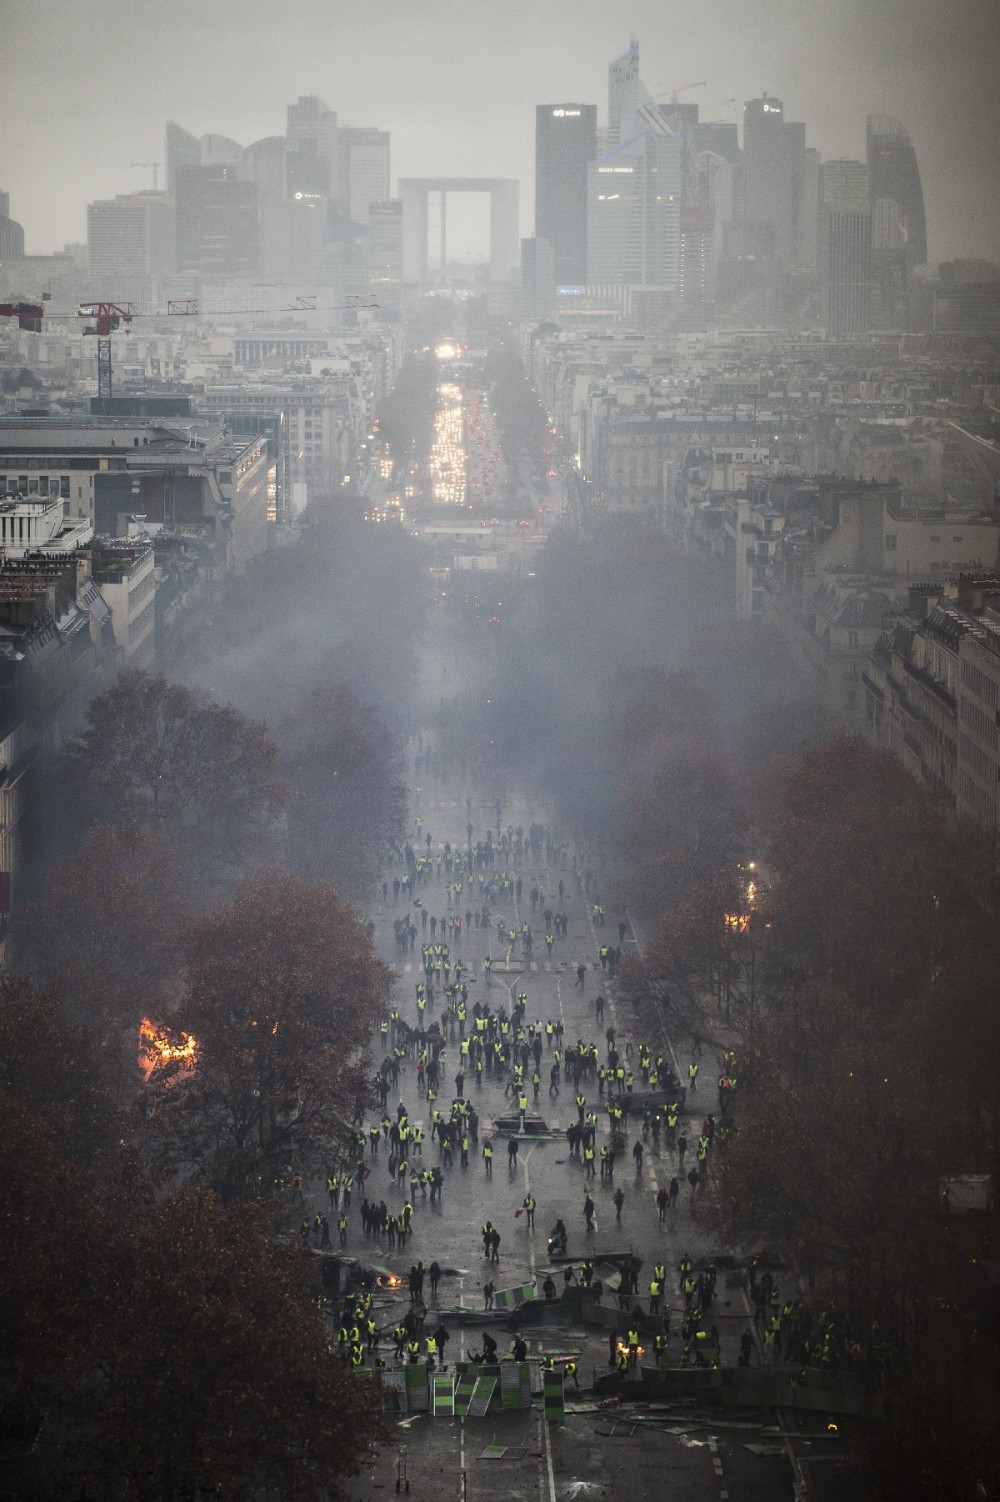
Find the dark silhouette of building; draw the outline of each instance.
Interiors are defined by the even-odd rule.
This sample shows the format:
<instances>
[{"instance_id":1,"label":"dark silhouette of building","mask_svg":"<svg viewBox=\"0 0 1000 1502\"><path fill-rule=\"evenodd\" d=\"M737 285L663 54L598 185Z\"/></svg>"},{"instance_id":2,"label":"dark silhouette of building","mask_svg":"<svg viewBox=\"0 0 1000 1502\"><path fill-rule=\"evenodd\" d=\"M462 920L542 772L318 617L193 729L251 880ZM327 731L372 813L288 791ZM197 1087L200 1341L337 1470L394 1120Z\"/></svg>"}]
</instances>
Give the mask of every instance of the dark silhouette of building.
<instances>
[{"instance_id":1,"label":"dark silhouette of building","mask_svg":"<svg viewBox=\"0 0 1000 1502\"><path fill-rule=\"evenodd\" d=\"M737 127L733 122L699 122L695 126L695 144L698 152L711 151L735 166L740 160L740 152Z\"/></svg>"},{"instance_id":2,"label":"dark silhouette of building","mask_svg":"<svg viewBox=\"0 0 1000 1502\"><path fill-rule=\"evenodd\" d=\"M816 265L816 205L818 158L806 148L804 123L785 121L782 101L766 95L745 103L740 217L746 221L769 224L773 227L775 260L780 268L808 268Z\"/></svg>"},{"instance_id":3,"label":"dark silhouette of building","mask_svg":"<svg viewBox=\"0 0 1000 1502\"><path fill-rule=\"evenodd\" d=\"M403 255L402 205L400 199L390 199L372 203L369 209L368 266L371 290L381 305L399 308L401 292Z\"/></svg>"},{"instance_id":4,"label":"dark silhouette of building","mask_svg":"<svg viewBox=\"0 0 1000 1502\"><path fill-rule=\"evenodd\" d=\"M557 284L580 284L586 281L587 253L587 167L596 157L597 112L595 105L567 103L536 106L536 145L535 224L536 236L548 242L552 248L554 276Z\"/></svg>"},{"instance_id":5,"label":"dark silhouette of building","mask_svg":"<svg viewBox=\"0 0 1000 1502\"><path fill-rule=\"evenodd\" d=\"M202 148L200 140L175 122L168 121L165 128L165 157L167 180L167 192L175 193L178 170L184 167L202 165Z\"/></svg>"},{"instance_id":6,"label":"dark silhouette of building","mask_svg":"<svg viewBox=\"0 0 1000 1502\"><path fill-rule=\"evenodd\" d=\"M824 162L822 172L823 196L822 241L824 277L823 282L824 311L828 334L832 337L842 337L866 332L870 325L872 280L871 225L867 169L863 162L851 160Z\"/></svg>"},{"instance_id":7,"label":"dark silhouette of building","mask_svg":"<svg viewBox=\"0 0 1000 1502\"><path fill-rule=\"evenodd\" d=\"M549 317L553 308L555 286L552 248L544 238L534 237L521 239L521 316L526 321Z\"/></svg>"},{"instance_id":8,"label":"dark silhouette of building","mask_svg":"<svg viewBox=\"0 0 1000 1502\"><path fill-rule=\"evenodd\" d=\"M226 277L256 271L258 263L257 183L240 180L235 166L224 164L207 166L180 166L176 174L176 250L178 271L196 271L206 275Z\"/></svg>"},{"instance_id":9,"label":"dark silhouette of building","mask_svg":"<svg viewBox=\"0 0 1000 1502\"><path fill-rule=\"evenodd\" d=\"M910 266L924 266L927 261L926 220L922 187L916 156L909 135L901 124L887 116L869 115L867 123L867 161L875 236L874 243L877 250L905 249Z\"/></svg>"},{"instance_id":10,"label":"dark silhouette of building","mask_svg":"<svg viewBox=\"0 0 1000 1502\"><path fill-rule=\"evenodd\" d=\"M287 191L292 197L297 193L327 197L335 196L337 188L338 146L338 117L318 96L301 96L295 104L289 104L287 111Z\"/></svg>"}]
</instances>

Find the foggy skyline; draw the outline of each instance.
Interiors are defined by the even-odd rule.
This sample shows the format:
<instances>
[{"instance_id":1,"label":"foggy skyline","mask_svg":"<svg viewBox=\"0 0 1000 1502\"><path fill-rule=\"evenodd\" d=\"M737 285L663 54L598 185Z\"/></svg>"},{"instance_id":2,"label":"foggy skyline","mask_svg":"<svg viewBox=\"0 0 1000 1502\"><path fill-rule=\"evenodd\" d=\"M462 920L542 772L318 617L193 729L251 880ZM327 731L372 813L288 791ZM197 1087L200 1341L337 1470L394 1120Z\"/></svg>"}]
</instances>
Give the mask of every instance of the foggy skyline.
<instances>
[{"instance_id":1,"label":"foggy skyline","mask_svg":"<svg viewBox=\"0 0 1000 1502\"><path fill-rule=\"evenodd\" d=\"M962 255L1000 259L1000 127L993 105L993 64L1000 51L1000 17L993 0L959 0L944 11L927 0L842 0L803 23L803 0L717 0L710 9L642 0L616 7L589 0L505 0L492 7L453 0L383 0L362 9L297 0L277 11L254 0L219 0L209 9L190 0L159 4L113 0L41 11L27 0L7 0L0 125L0 187L10 192L11 215L24 226L27 254L47 254L86 237L86 203L151 186L151 172L130 164L163 160L163 126L171 117L196 134L218 131L243 143L284 132L286 104L303 94L318 93L344 122L391 131L393 192L399 176L439 174L516 177L521 184L521 234L532 233L535 104L563 99L593 101L606 119L607 62L639 37L644 81L656 95L707 78L709 87L683 93L706 118L742 121L743 101L766 92L784 99L786 119L806 120L808 142L825 158L864 157L867 112L898 117L913 138L927 202L930 263ZM480 248L481 222L471 208L452 240L456 256Z\"/></svg>"}]
</instances>

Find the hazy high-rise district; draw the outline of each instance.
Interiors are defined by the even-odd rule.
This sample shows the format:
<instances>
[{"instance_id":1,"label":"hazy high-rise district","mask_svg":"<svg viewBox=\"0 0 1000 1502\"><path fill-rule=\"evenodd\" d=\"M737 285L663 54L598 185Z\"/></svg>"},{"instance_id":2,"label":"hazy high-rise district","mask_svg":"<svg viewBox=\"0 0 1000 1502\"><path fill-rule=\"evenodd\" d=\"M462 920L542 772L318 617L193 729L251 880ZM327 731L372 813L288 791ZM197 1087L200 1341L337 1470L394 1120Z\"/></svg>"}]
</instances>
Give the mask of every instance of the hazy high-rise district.
<instances>
[{"instance_id":1,"label":"hazy high-rise district","mask_svg":"<svg viewBox=\"0 0 1000 1502\"><path fill-rule=\"evenodd\" d=\"M13 1502L361 1502L394 1493L439 1502L681 1498L696 1502L1000 1502L1000 239L1000 139L989 101L1000 36L986 4L825 7L808 36L787 4L620 15L562 3L319 5L95 8L94 21L13 0L0 169L0 1496Z\"/></svg>"}]
</instances>

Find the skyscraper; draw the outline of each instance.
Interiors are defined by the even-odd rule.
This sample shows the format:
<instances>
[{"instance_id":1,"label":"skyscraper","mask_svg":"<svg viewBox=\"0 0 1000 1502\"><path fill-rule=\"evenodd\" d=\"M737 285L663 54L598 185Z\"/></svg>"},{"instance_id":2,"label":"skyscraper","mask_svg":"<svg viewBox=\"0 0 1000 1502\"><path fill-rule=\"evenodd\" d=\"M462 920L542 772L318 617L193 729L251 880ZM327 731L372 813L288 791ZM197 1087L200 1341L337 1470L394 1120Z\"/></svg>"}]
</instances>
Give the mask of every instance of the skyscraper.
<instances>
[{"instance_id":1,"label":"skyscraper","mask_svg":"<svg viewBox=\"0 0 1000 1502\"><path fill-rule=\"evenodd\" d=\"M555 290L554 261L552 248L544 238L537 236L521 239L520 290L520 316L525 321L548 317L552 310Z\"/></svg>"},{"instance_id":2,"label":"skyscraper","mask_svg":"<svg viewBox=\"0 0 1000 1502\"><path fill-rule=\"evenodd\" d=\"M368 264L371 292L382 306L398 308L400 303L403 262L402 202L398 198L371 202L369 209Z\"/></svg>"},{"instance_id":3,"label":"skyscraper","mask_svg":"<svg viewBox=\"0 0 1000 1502\"><path fill-rule=\"evenodd\" d=\"M245 149L236 141L217 133L206 133L200 140L202 165L224 165L234 167L240 177L247 177Z\"/></svg>"},{"instance_id":4,"label":"skyscraper","mask_svg":"<svg viewBox=\"0 0 1000 1502\"><path fill-rule=\"evenodd\" d=\"M588 169L587 282L594 284L656 285L675 289L679 286L683 147L681 137L673 131L646 129L600 156Z\"/></svg>"},{"instance_id":5,"label":"skyscraper","mask_svg":"<svg viewBox=\"0 0 1000 1502\"><path fill-rule=\"evenodd\" d=\"M318 96L300 96L297 102L289 105L287 111L287 174L289 195L293 197L298 192L336 197L338 162L338 130L337 115Z\"/></svg>"},{"instance_id":6,"label":"skyscraper","mask_svg":"<svg viewBox=\"0 0 1000 1502\"><path fill-rule=\"evenodd\" d=\"M166 186L169 193L175 192L177 171L182 167L202 165L201 143L199 139L174 122L168 121L165 128L165 157L167 181Z\"/></svg>"},{"instance_id":7,"label":"skyscraper","mask_svg":"<svg viewBox=\"0 0 1000 1502\"><path fill-rule=\"evenodd\" d=\"M258 213L258 270L266 277L280 280L286 275L289 250L289 224L287 192L287 144L285 136L272 136L258 140L247 147L245 154L248 175L256 185Z\"/></svg>"},{"instance_id":8,"label":"skyscraper","mask_svg":"<svg viewBox=\"0 0 1000 1502\"><path fill-rule=\"evenodd\" d=\"M887 116L869 115L867 123L867 158L869 189L875 221L875 250L906 250L909 266L924 266L927 260L925 207L918 165L910 137L901 124Z\"/></svg>"},{"instance_id":9,"label":"skyscraper","mask_svg":"<svg viewBox=\"0 0 1000 1502\"><path fill-rule=\"evenodd\" d=\"M627 51L609 63L608 78L608 145L624 144L638 132L637 116L641 106L651 101L652 97L639 76L639 40L632 37Z\"/></svg>"},{"instance_id":10,"label":"skyscraper","mask_svg":"<svg viewBox=\"0 0 1000 1502\"><path fill-rule=\"evenodd\" d=\"M368 225L369 208L372 203L386 201L390 196L390 132L371 128L347 126L338 131L339 177L338 195L346 207L350 220L358 225Z\"/></svg>"},{"instance_id":11,"label":"skyscraper","mask_svg":"<svg viewBox=\"0 0 1000 1502\"><path fill-rule=\"evenodd\" d=\"M555 281L560 284L578 284L586 280L587 244L587 167L596 158L597 106L575 103L536 106L535 235L549 242L553 256Z\"/></svg>"},{"instance_id":12,"label":"skyscraper","mask_svg":"<svg viewBox=\"0 0 1000 1502\"><path fill-rule=\"evenodd\" d=\"M223 277L256 271L258 263L257 183L241 181L234 166L219 164L210 166L184 166L178 168L176 176L176 243L177 269Z\"/></svg>"},{"instance_id":13,"label":"skyscraper","mask_svg":"<svg viewBox=\"0 0 1000 1502\"><path fill-rule=\"evenodd\" d=\"M809 246L811 234L808 207L805 124L785 121L782 101L766 95L746 102L744 110L744 139L742 172L741 217L745 222L769 224L773 230L775 260L780 267L787 269L809 266Z\"/></svg>"},{"instance_id":14,"label":"skyscraper","mask_svg":"<svg viewBox=\"0 0 1000 1502\"><path fill-rule=\"evenodd\" d=\"M140 192L89 203L87 211L87 237L88 267L95 295L121 302L133 301L148 307L153 301L159 282L173 273L175 264L174 199L166 192Z\"/></svg>"},{"instance_id":15,"label":"skyscraper","mask_svg":"<svg viewBox=\"0 0 1000 1502\"><path fill-rule=\"evenodd\" d=\"M732 122L699 122L695 129L695 144L698 152L710 151L734 165L739 164L740 156L737 125Z\"/></svg>"},{"instance_id":16,"label":"skyscraper","mask_svg":"<svg viewBox=\"0 0 1000 1502\"><path fill-rule=\"evenodd\" d=\"M853 160L836 160L822 165L822 245L824 314L829 337L841 337L866 332L869 327L871 299L871 220L868 175L865 163Z\"/></svg>"}]
</instances>

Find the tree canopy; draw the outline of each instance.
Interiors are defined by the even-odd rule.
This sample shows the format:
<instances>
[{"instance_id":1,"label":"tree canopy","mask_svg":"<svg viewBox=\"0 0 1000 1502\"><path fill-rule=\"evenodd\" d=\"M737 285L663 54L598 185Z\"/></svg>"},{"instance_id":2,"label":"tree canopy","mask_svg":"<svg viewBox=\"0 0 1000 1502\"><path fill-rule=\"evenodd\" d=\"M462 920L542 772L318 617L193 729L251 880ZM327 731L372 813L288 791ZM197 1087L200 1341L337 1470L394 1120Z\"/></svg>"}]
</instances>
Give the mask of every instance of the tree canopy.
<instances>
[{"instance_id":1,"label":"tree canopy","mask_svg":"<svg viewBox=\"0 0 1000 1502\"><path fill-rule=\"evenodd\" d=\"M388 972L373 954L370 938L356 910L326 882L306 883L277 868L264 868L244 878L231 900L190 926L186 943L186 990L178 1008L160 1021L165 1036L195 1040L195 1055L168 1055L149 1079L150 1116L158 1155L182 1172L193 1170L228 1200L265 1195L293 1171L321 1168L343 1155L354 1116L367 1098L368 1088L362 1053L372 1024L387 995Z\"/></svg>"},{"instance_id":2,"label":"tree canopy","mask_svg":"<svg viewBox=\"0 0 1000 1502\"><path fill-rule=\"evenodd\" d=\"M264 725L164 677L129 670L89 705L83 732L70 749L70 762L88 816L118 827L133 824L167 842L181 857L188 872L213 888L231 879L234 870L265 861L275 850L288 793L277 777L277 750Z\"/></svg>"}]
</instances>

